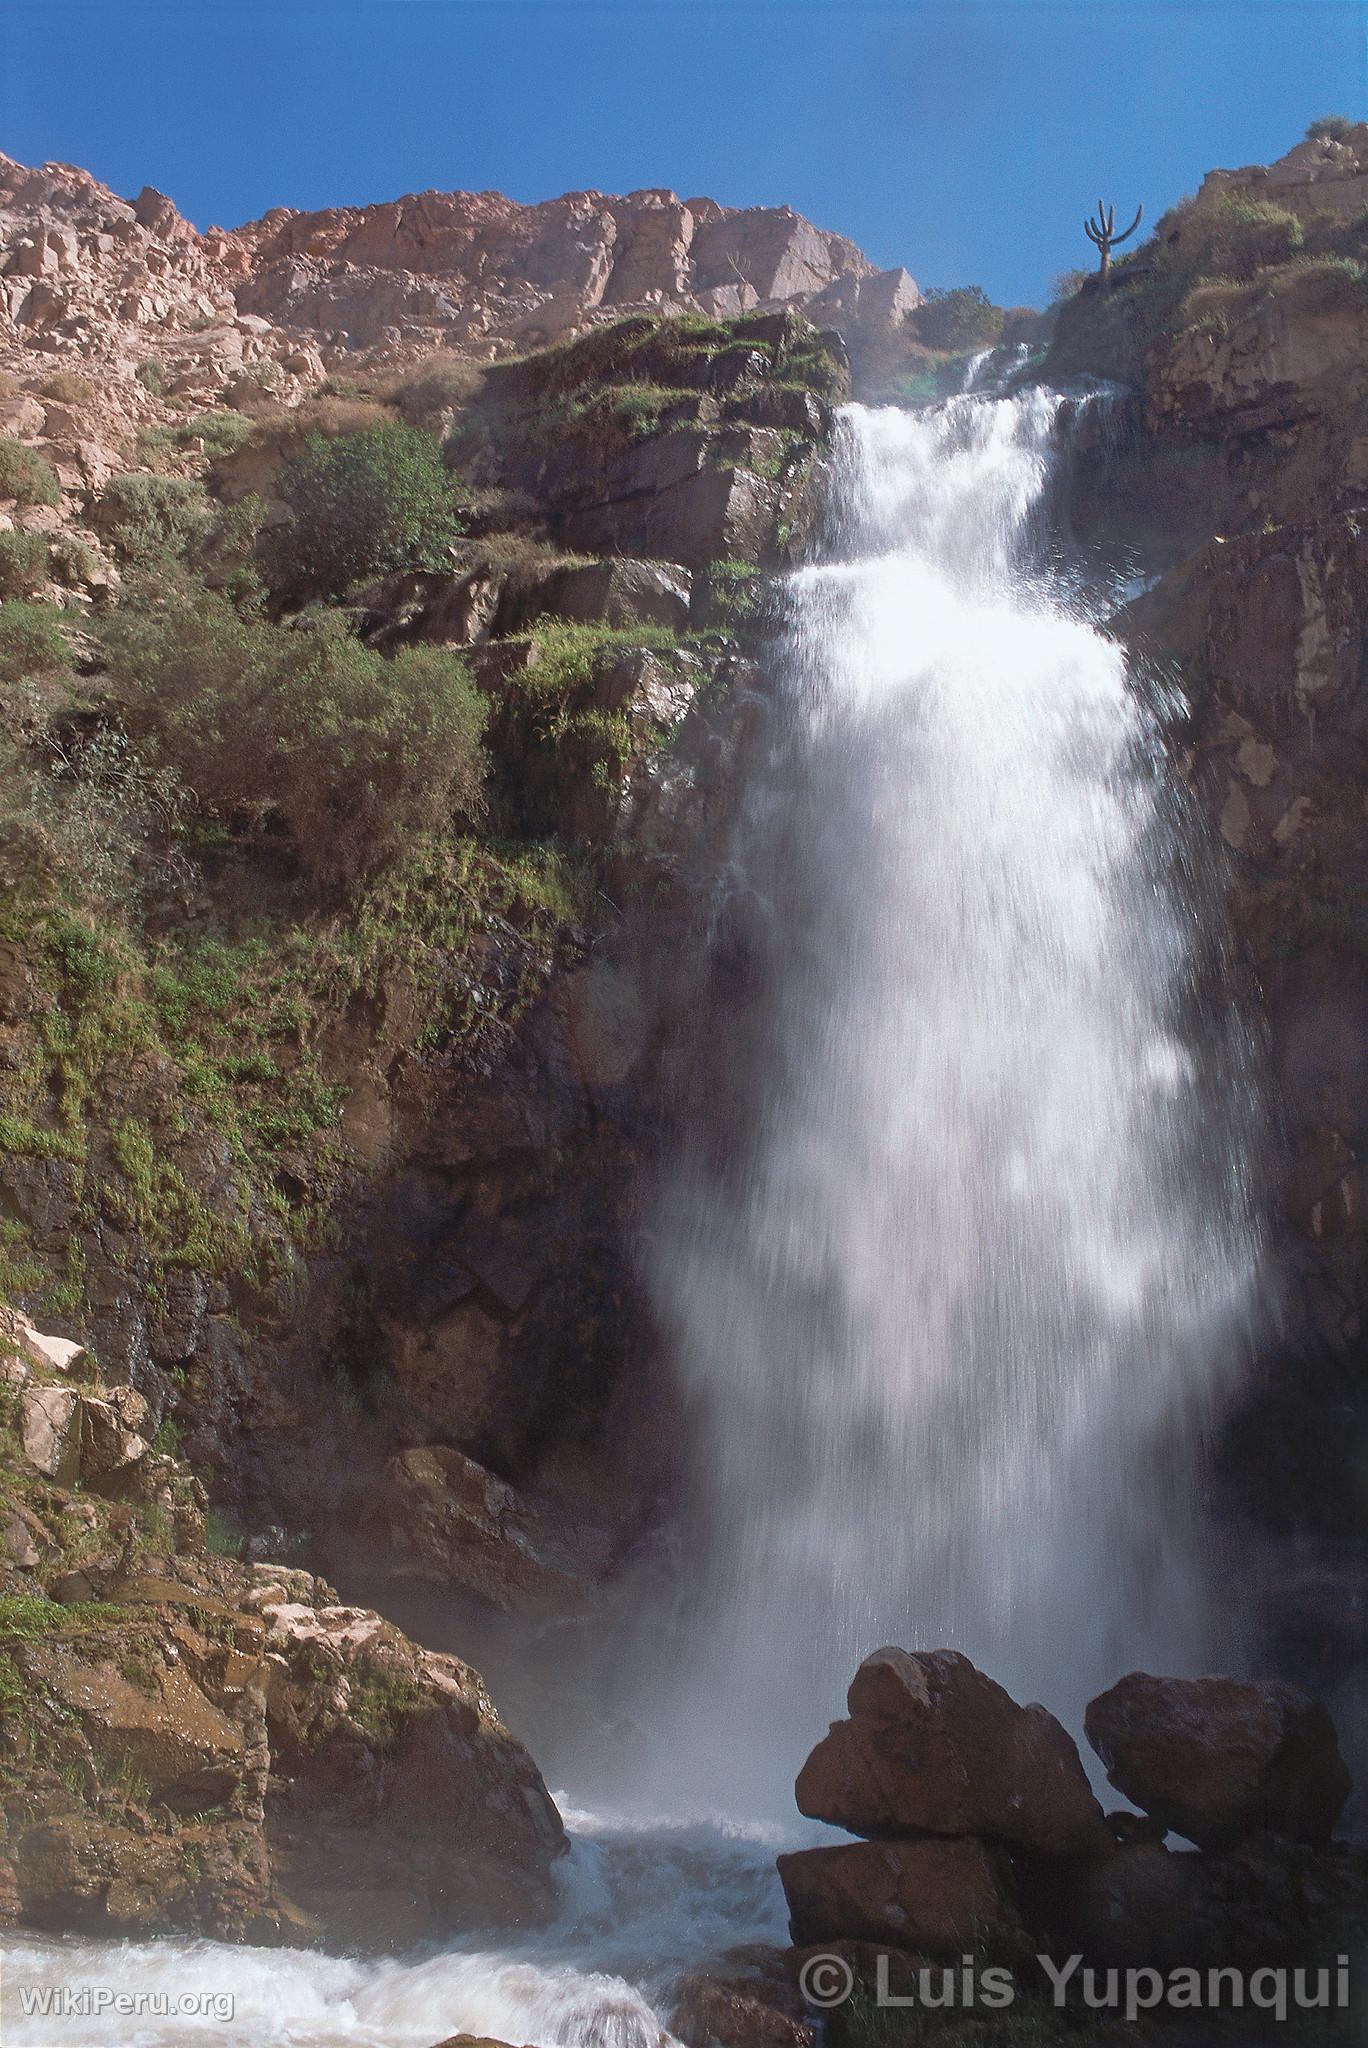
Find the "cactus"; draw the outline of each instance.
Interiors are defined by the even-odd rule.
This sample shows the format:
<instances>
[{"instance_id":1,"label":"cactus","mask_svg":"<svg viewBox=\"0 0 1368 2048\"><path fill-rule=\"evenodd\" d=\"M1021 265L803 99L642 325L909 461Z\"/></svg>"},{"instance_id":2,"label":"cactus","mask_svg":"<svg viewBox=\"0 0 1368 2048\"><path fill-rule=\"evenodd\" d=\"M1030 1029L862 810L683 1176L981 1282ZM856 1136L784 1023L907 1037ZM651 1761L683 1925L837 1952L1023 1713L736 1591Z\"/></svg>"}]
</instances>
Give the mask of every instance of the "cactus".
<instances>
[{"instance_id":1,"label":"cactus","mask_svg":"<svg viewBox=\"0 0 1368 2048\"><path fill-rule=\"evenodd\" d=\"M1104 282L1109 279L1111 264L1111 250L1135 232L1143 216L1143 203L1138 207L1134 220L1124 231L1118 234L1114 229L1114 208L1099 201L1096 216L1084 222L1086 233L1100 251L1100 275Z\"/></svg>"}]
</instances>

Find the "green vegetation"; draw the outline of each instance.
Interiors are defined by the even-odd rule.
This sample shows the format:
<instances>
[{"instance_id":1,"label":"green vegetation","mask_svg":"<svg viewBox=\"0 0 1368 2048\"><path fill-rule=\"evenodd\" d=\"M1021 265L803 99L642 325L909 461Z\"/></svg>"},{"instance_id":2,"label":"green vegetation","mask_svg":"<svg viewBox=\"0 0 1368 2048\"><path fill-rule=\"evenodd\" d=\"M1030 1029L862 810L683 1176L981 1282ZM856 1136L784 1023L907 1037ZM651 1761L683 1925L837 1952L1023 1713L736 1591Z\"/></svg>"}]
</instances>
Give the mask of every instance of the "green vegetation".
<instances>
[{"instance_id":1,"label":"green vegetation","mask_svg":"<svg viewBox=\"0 0 1368 2048\"><path fill-rule=\"evenodd\" d=\"M30 597L47 580L50 546L45 535L18 531L0 532L0 600Z\"/></svg>"},{"instance_id":2,"label":"green vegetation","mask_svg":"<svg viewBox=\"0 0 1368 2048\"><path fill-rule=\"evenodd\" d=\"M382 1750L397 1746L409 1718L428 1704L421 1688L404 1676L378 1663L371 1663L351 1684L350 1715Z\"/></svg>"},{"instance_id":3,"label":"green vegetation","mask_svg":"<svg viewBox=\"0 0 1368 2048\"><path fill-rule=\"evenodd\" d=\"M0 434L0 500L13 500L22 506L58 506L61 496L60 484L56 471L44 457L12 436Z\"/></svg>"},{"instance_id":4,"label":"green vegetation","mask_svg":"<svg viewBox=\"0 0 1368 2048\"><path fill-rule=\"evenodd\" d=\"M100 531L107 535L119 561L134 570L146 571L171 561L184 560L207 538L214 513L202 484L189 478L129 472L111 477L102 491L95 517Z\"/></svg>"},{"instance_id":5,"label":"green vegetation","mask_svg":"<svg viewBox=\"0 0 1368 2048\"><path fill-rule=\"evenodd\" d=\"M79 535L67 532L54 535L51 539L48 550L49 573L58 582L68 586L85 584L91 581L101 566L100 557L97 551Z\"/></svg>"},{"instance_id":6,"label":"green vegetation","mask_svg":"<svg viewBox=\"0 0 1368 2048\"><path fill-rule=\"evenodd\" d=\"M349 585L405 567L440 567L449 560L447 549L460 530L453 479L443 465L436 439L416 428L395 420L334 438L315 433L284 463L276 485L293 520L273 537L267 566L274 589L294 597L342 594Z\"/></svg>"},{"instance_id":7,"label":"green vegetation","mask_svg":"<svg viewBox=\"0 0 1368 2048\"><path fill-rule=\"evenodd\" d=\"M992 346L1001 336L1005 317L1003 309L993 304L981 287L975 285L949 289L928 291L908 319L916 337L924 348L953 353Z\"/></svg>"},{"instance_id":8,"label":"green vegetation","mask_svg":"<svg viewBox=\"0 0 1368 2048\"><path fill-rule=\"evenodd\" d=\"M233 454L253 435L253 422L244 414L234 411L221 411L199 415L187 420L145 429L138 437L138 456L141 461L155 468L196 454L214 460Z\"/></svg>"},{"instance_id":9,"label":"green vegetation","mask_svg":"<svg viewBox=\"0 0 1368 2048\"><path fill-rule=\"evenodd\" d=\"M48 679L69 674L69 653L59 614L50 607L11 600L0 607L0 685L16 683L29 678Z\"/></svg>"},{"instance_id":10,"label":"green vegetation","mask_svg":"<svg viewBox=\"0 0 1368 2048\"><path fill-rule=\"evenodd\" d=\"M340 616L320 611L285 629L237 610L224 595L191 585L158 586L120 608L107 631L112 676L128 697L127 726L148 759L170 771L193 796L201 812L225 825L284 831L301 864L320 882L336 886L376 872L424 831L446 829L478 812L484 770L479 736L484 712L460 655L415 646L386 661L355 639Z\"/></svg>"},{"instance_id":11,"label":"green vegetation","mask_svg":"<svg viewBox=\"0 0 1368 2048\"><path fill-rule=\"evenodd\" d=\"M80 1632L126 1619L126 1611L116 1605L100 1602L61 1604L37 1596L0 1597L0 1642L11 1643L37 1642L56 1636Z\"/></svg>"}]
</instances>

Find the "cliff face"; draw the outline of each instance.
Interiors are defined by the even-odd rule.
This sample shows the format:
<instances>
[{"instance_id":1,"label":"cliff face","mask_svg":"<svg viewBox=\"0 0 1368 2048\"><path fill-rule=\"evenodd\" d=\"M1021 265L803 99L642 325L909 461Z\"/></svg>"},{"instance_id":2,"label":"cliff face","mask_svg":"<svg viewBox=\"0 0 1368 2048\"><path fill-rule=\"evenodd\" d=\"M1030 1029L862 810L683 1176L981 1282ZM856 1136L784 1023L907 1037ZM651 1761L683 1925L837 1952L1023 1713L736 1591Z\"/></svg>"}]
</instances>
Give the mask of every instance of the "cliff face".
<instances>
[{"instance_id":1,"label":"cliff face","mask_svg":"<svg viewBox=\"0 0 1368 2048\"><path fill-rule=\"evenodd\" d=\"M891 342L920 295L906 271L878 272L853 244L784 208L738 210L656 189L618 197L588 191L525 207L494 193L428 192L373 206L302 213L282 208L231 232L198 233L165 197L149 189L128 203L73 167L52 164L33 171L0 156L0 339L109 359L165 351L172 364L214 351L241 362L269 358L287 375L307 370L310 350L318 349L332 368L360 349L414 355L445 346L485 359L547 344L640 306L726 318L783 304L843 333L851 344L876 348Z\"/></svg>"},{"instance_id":2,"label":"cliff face","mask_svg":"<svg viewBox=\"0 0 1368 2048\"><path fill-rule=\"evenodd\" d=\"M1222 1453L1231 1510L1269 1542L1260 1614L1264 1655L1318 1685L1361 1685L1368 1640L1357 1586L1368 1397L1362 1362L1368 1298L1368 1225L1363 1204L1368 1025L1368 822L1362 801L1368 742L1368 564L1362 528L1368 496L1368 292L1365 288L1368 125L1304 143L1275 165L1213 174L1119 273L1111 295L1091 285L1060 312L1052 362L1126 379L1105 432L1081 455L1068 488L1075 524L1150 585L1115 621L1118 633L1181 680L1190 709L1177 741L1229 868L1229 899L1248 1009L1266 1033L1277 1136L1269 1157L1269 1306L1258 1340L1254 1381L1228 1425Z\"/></svg>"}]
</instances>

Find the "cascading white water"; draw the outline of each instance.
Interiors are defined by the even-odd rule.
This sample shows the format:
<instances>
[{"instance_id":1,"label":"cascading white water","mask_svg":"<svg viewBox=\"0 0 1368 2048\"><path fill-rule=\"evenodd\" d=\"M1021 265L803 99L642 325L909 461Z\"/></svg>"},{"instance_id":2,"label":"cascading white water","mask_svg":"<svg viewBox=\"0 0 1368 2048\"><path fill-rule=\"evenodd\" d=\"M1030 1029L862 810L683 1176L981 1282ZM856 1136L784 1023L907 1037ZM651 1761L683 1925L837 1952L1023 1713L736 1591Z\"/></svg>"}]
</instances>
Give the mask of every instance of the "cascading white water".
<instances>
[{"instance_id":1,"label":"cascading white water","mask_svg":"<svg viewBox=\"0 0 1368 2048\"><path fill-rule=\"evenodd\" d=\"M1200 1655L1204 1619L1183 1502L1181 1446L1221 1370L1251 1293L1255 1246L1244 1167L1249 1091L1234 1035L1217 1044L1184 1025L1200 968L1201 909L1179 882L1184 838L1155 732L1114 646L1071 612L1064 581L1028 571L1030 522L1045 485L1059 400L1039 391L1019 398L964 397L926 415L848 409L841 422L829 565L794 577L774 746L747 804L734 881L768 928L772 970L724 1107L676 1175L657 1233L658 1294L701 1414L697 1520L709 1556L685 1641L652 1661L659 1686L634 1709L667 1760L657 1777L671 1807L792 1814L791 1779L862 1653L887 1640L961 1645L1021 1695L1041 1696L1072 1720L1087 1690L1139 1662L1175 1668ZM769 1835L574 1817L562 1917L544 1933L378 1963L183 1941L141 1946L11 1936L5 1941L4 2039L61 2048L174 2048L227 2036L249 2048L421 2048L459 2029L556 2048L657 2048L678 1970L740 1941L784 1938ZM170 2017L24 2015L23 1992L69 1986L164 1992ZM235 1998L234 2023L175 2014L175 2000L206 1991Z\"/></svg>"},{"instance_id":2,"label":"cascading white water","mask_svg":"<svg viewBox=\"0 0 1368 2048\"><path fill-rule=\"evenodd\" d=\"M1183 1454L1251 1297L1255 1248L1246 1175L1249 1091L1234 1034L1198 1045L1183 1018L1203 949L1200 905L1182 883L1183 825L1156 731L1117 646L1077 614L1062 576L1030 569L1032 520L1048 478L1062 400L1040 389L1013 398L964 396L926 414L849 407L840 423L831 563L795 576L771 759L748 802L733 877L772 960L748 1046L735 1050L725 1138L711 1130L681 1166L661 1216L655 1271L665 1322L700 1415L699 1517L709 1554L684 1657L669 1660L668 1773L707 1804L790 1811L793 1770L840 1701L856 1660L881 1643L960 1646L1021 1696L1041 1697L1075 1723L1087 1694L1136 1664L1190 1669L1208 1648L1193 1527L1184 1522Z\"/></svg>"}]
</instances>

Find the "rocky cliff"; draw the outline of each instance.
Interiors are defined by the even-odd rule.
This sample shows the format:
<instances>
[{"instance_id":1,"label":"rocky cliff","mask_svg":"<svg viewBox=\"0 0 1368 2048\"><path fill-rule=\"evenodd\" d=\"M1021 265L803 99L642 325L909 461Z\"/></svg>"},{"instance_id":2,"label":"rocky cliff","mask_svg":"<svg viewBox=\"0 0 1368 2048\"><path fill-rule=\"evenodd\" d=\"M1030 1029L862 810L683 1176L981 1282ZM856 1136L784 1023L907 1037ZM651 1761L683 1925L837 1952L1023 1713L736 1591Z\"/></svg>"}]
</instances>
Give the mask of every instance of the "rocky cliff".
<instances>
[{"instance_id":1,"label":"rocky cliff","mask_svg":"<svg viewBox=\"0 0 1368 2048\"><path fill-rule=\"evenodd\" d=\"M1238 948L1238 996L1266 1034L1272 1112L1280 1133L1268 1157L1269 1301L1255 1340L1254 1380L1230 1420L1221 1457L1247 1571L1252 1522L1265 1538L1258 1620L1264 1651L1290 1675L1358 1692L1368 1652L1360 1544L1368 1402L1362 1359L1368 1295L1368 1237L1362 1198L1368 986L1364 969L1368 837L1362 800L1368 653L1363 516L1368 497L1367 125L1306 140L1274 166L1215 172L1117 271L1111 293L1091 282L1059 311L1045 374L1090 370L1120 385L1064 486L1070 519L1120 574L1140 577L1146 590L1116 616L1115 630L1185 690L1188 710L1175 739L1228 866L1228 897Z\"/></svg>"}]
</instances>

